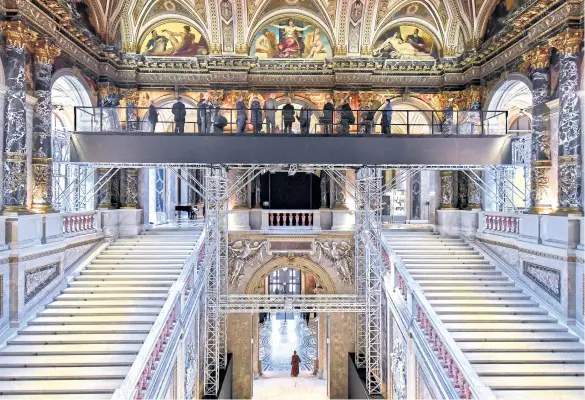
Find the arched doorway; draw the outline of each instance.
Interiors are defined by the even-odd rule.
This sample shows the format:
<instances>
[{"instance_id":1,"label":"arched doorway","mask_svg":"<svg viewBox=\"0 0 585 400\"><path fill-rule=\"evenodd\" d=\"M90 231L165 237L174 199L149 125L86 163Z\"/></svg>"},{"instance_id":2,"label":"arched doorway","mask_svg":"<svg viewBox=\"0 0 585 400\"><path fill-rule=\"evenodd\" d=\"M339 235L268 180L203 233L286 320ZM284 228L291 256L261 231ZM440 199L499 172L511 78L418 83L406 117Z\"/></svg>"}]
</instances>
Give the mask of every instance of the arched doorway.
<instances>
[{"instance_id":1,"label":"arched doorway","mask_svg":"<svg viewBox=\"0 0 585 400\"><path fill-rule=\"evenodd\" d=\"M92 98L88 87L69 70L59 70L54 74L51 89L51 95L53 107L52 116L52 154L53 158L52 199L53 207L65 212L95 209L94 197L91 191L94 184L93 168L61 164L70 160L70 149L71 134L75 129L82 130L91 130L92 118ZM77 112L77 128L75 124L75 116ZM84 107L79 110L74 107Z\"/></svg>"}]
</instances>

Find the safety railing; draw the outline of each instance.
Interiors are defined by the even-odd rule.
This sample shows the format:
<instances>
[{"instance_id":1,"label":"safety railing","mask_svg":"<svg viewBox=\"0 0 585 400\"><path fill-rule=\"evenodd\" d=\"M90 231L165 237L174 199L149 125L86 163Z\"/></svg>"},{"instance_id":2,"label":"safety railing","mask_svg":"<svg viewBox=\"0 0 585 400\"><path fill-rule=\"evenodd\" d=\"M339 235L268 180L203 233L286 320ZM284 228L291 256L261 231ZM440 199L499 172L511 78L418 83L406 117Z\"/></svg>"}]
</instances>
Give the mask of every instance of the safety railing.
<instances>
[{"instance_id":1,"label":"safety railing","mask_svg":"<svg viewBox=\"0 0 585 400\"><path fill-rule=\"evenodd\" d=\"M63 213L62 216L62 229L63 233L67 236L75 236L81 234L90 233L95 231L95 225L96 221L97 211L87 211L83 212Z\"/></svg>"},{"instance_id":2,"label":"safety railing","mask_svg":"<svg viewBox=\"0 0 585 400\"><path fill-rule=\"evenodd\" d=\"M75 132L80 133L93 133L108 132L112 133L191 134L209 135L218 134L244 134L269 135L273 134L296 135L347 135L351 134L366 135L374 134L447 135L481 135L492 134L503 135L507 133L507 111L464 110L457 111L435 110L391 110L362 108L355 110L337 108L333 110L298 108L283 110L282 107L275 109L239 109L213 106L187 107L179 112L168 107L153 108L141 107L75 107Z\"/></svg>"},{"instance_id":3,"label":"safety railing","mask_svg":"<svg viewBox=\"0 0 585 400\"><path fill-rule=\"evenodd\" d=\"M408 320L413 328L415 340L419 338L426 343L419 344L428 349L433 359L432 367L436 373L441 375L442 381L447 382L451 386L450 391L455 394L457 398L466 399L496 399L489 387L485 386L426 298L420 285L412 278L401 259L392 249L384 237L382 240L384 258L389 269L386 279L390 281L391 289L400 295L394 298L402 303L406 311Z\"/></svg>"},{"instance_id":4,"label":"safety railing","mask_svg":"<svg viewBox=\"0 0 585 400\"><path fill-rule=\"evenodd\" d=\"M204 286L205 273L203 269L203 262L205 231L200 236L193 250L185 262L181 274L169 291L169 295L120 388L116 390L112 398L118 400L154 398L153 391L158 388L155 383L163 380L161 375L170 370L169 365L174 362L181 330L186 328L188 323L193 317L197 300L200 296Z\"/></svg>"}]
</instances>

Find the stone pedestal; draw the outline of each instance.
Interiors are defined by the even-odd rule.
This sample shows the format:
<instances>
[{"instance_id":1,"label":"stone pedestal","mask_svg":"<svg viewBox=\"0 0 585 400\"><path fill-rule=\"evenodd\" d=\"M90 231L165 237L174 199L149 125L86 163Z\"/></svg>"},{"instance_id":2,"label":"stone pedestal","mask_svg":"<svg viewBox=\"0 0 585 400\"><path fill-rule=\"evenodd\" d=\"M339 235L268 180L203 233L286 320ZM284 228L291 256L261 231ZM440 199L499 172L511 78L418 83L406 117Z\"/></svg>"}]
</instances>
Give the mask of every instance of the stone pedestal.
<instances>
[{"instance_id":1,"label":"stone pedestal","mask_svg":"<svg viewBox=\"0 0 585 400\"><path fill-rule=\"evenodd\" d=\"M246 208L237 208L229 211L228 215L229 227L230 231L233 230L251 230L250 223L250 210Z\"/></svg>"},{"instance_id":2,"label":"stone pedestal","mask_svg":"<svg viewBox=\"0 0 585 400\"><path fill-rule=\"evenodd\" d=\"M142 210L138 209L118 209L119 236L133 236L137 235L141 233L143 229L142 218Z\"/></svg>"},{"instance_id":3,"label":"stone pedestal","mask_svg":"<svg viewBox=\"0 0 585 400\"><path fill-rule=\"evenodd\" d=\"M251 399L253 394L253 376L252 359L253 355L252 346L252 319L250 314L238 314L228 314L227 333L227 340L228 352L232 354L233 371L232 382L232 398L241 399Z\"/></svg>"},{"instance_id":4,"label":"stone pedestal","mask_svg":"<svg viewBox=\"0 0 585 400\"><path fill-rule=\"evenodd\" d=\"M355 326L355 313L329 313L330 333L330 368L328 372L329 399L348 399L348 353L355 351L355 329L352 328Z\"/></svg>"},{"instance_id":5,"label":"stone pedestal","mask_svg":"<svg viewBox=\"0 0 585 400\"><path fill-rule=\"evenodd\" d=\"M462 211L460 215L461 219L460 224L461 224L460 229L461 234L473 241L475 240L478 228L479 216L479 210L472 210L470 211Z\"/></svg>"},{"instance_id":6,"label":"stone pedestal","mask_svg":"<svg viewBox=\"0 0 585 400\"><path fill-rule=\"evenodd\" d=\"M332 220L331 230L353 230L355 225L355 218L351 215L349 210L332 209L331 212L331 222Z\"/></svg>"},{"instance_id":7,"label":"stone pedestal","mask_svg":"<svg viewBox=\"0 0 585 400\"><path fill-rule=\"evenodd\" d=\"M42 242L43 244L56 242L62 240L63 240L63 226L62 215L59 213L49 213L42 215L43 225L43 233Z\"/></svg>"},{"instance_id":8,"label":"stone pedestal","mask_svg":"<svg viewBox=\"0 0 585 400\"><path fill-rule=\"evenodd\" d=\"M98 215L99 218L101 218L101 224L104 234L105 239L112 241L118 238L119 234L119 219L118 221L119 214L119 210L102 210Z\"/></svg>"},{"instance_id":9,"label":"stone pedestal","mask_svg":"<svg viewBox=\"0 0 585 400\"><path fill-rule=\"evenodd\" d=\"M35 246L40 245L43 235L43 216L36 214L23 214L17 215L16 214L6 216L6 239L10 249L15 250L19 250Z\"/></svg>"},{"instance_id":10,"label":"stone pedestal","mask_svg":"<svg viewBox=\"0 0 585 400\"><path fill-rule=\"evenodd\" d=\"M441 210L443 209L437 211L437 224L436 228L438 232L442 235L456 237L454 236L459 236L461 227L461 211L457 210Z\"/></svg>"}]
</instances>

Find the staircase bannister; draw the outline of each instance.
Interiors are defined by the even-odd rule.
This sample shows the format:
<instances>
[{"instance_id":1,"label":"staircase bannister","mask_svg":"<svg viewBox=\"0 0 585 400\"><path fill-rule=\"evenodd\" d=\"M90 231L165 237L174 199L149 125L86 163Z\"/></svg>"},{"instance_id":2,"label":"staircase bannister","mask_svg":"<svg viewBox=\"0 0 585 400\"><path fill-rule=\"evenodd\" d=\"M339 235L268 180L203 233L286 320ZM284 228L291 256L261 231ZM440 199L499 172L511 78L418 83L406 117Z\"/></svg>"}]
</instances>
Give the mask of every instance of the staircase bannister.
<instances>
[{"instance_id":1,"label":"staircase bannister","mask_svg":"<svg viewBox=\"0 0 585 400\"><path fill-rule=\"evenodd\" d=\"M388 273L393 286L400 294L399 298L403 300L409 313L409 325L420 330L422 337L425 337L436 358L437 363L441 366L442 372L454 387L461 399L496 399L491 389L483 383L426 298L422 289L409 273L402 260L392 249L386 239L382 237L383 251L387 252L389 257L385 257L390 264Z\"/></svg>"},{"instance_id":2,"label":"staircase bannister","mask_svg":"<svg viewBox=\"0 0 585 400\"><path fill-rule=\"evenodd\" d=\"M186 259L180 276L170 289L169 294L147 337L121 386L113 393L112 400L147 399L153 397L149 394L157 386L151 383L161 381L161 375L173 360L171 349L176 348L182 325L191 318L190 314L194 309L195 300L201 292L204 282L204 272L198 269L199 253L205 250L204 243L205 231L203 231L190 255Z\"/></svg>"}]
</instances>

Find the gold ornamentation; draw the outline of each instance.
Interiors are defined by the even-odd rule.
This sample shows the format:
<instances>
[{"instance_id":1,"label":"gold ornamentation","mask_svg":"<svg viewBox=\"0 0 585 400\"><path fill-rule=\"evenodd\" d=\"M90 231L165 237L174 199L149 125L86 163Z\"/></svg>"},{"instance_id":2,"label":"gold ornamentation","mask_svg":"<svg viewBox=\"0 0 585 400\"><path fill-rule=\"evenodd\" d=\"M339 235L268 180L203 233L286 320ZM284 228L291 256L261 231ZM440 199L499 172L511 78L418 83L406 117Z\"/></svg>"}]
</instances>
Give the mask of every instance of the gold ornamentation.
<instances>
[{"instance_id":1,"label":"gold ornamentation","mask_svg":"<svg viewBox=\"0 0 585 400\"><path fill-rule=\"evenodd\" d=\"M346 56L347 54L347 46L343 45L335 45L333 49L334 56Z\"/></svg>"},{"instance_id":2,"label":"gold ornamentation","mask_svg":"<svg viewBox=\"0 0 585 400\"><path fill-rule=\"evenodd\" d=\"M569 28L549 40L549 46L556 48L559 53L564 54L578 53L580 44L583 40L583 29L573 29Z\"/></svg>"},{"instance_id":3,"label":"gold ornamentation","mask_svg":"<svg viewBox=\"0 0 585 400\"><path fill-rule=\"evenodd\" d=\"M537 69L548 68L549 66L551 50L551 47L547 45L538 46L534 49L528 52L523 55L523 65L521 68L522 70L526 70L530 67Z\"/></svg>"},{"instance_id":4,"label":"gold ornamentation","mask_svg":"<svg viewBox=\"0 0 585 400\"><path fill-rule=\"evenodd\" d=\"M56 57L60 55L61 51L58 47L51 43L45 40L40 40L42 41L37 42L35 48L35 53L36 61L42 64L46 64L51 65L53 64Z\"/></svg>"},{"instance_id":5,"label":"gold ornamentation","mask_svg":"<svg viewBox=\"0 0 585 400\"><path fill-rule=\"evenodd\" d=\"M236 43L235 51L237 55L243 55L247 56L249 52L249 46L245 43L238 43L237 45Z\"/></svg>"},{"instance_id":6,"label":"gold ornamentation","mask_svg":"<svg viewBox=\"0 0 585 400\"><path fill-rule=\"evenodd\" d=\"M139 102L140 96L140 92L136 90L128 90L124 92L123 91L123 96L127 103L134 104L138 104Z\"/></svg>"},{"instance_id":7,"label":"gold ornamentation","mask_svg":"<svg viewBox=\"0 0 585 400\"><path fill-rule=\"evenodd\" d=\"M222 44L220 43L212 43L209 45L209 49L210 55L221 55L222 53Z\"/></svg>"},{"instance_id":8,"label":"gold ornamentation","mask_svg":"<svg viewBox=\"0 0 585 400\"><path fill-rule=\"evenodd\" d=\"M455 57L457 54L457 46L445 46L443 49L443 56L448 57Z\"/></svg>"},{"instance_id":9,"label":"gold ornamentation","mask_svg":"<svg viewBox=\"0 0 585 400\"><path fill-rule=\"evenodd\" d=\"M372 56L373 54L373 49L371 45L362 45L361 48L361 55L364 56Z\"/></svg>"},{"instance_id":10,"label":"gold ornamentation","mask_svg":"<svg viewBox=\"0 0 585 400\"><path fill-rule=\"evenodd\" d=\"M30 49L34 43L38 36L38 34L27 27L20 21L2 21L0 24L0 32L6 36L6 43L7 45L19 48Z\"/></svg>"}]
</instances>

